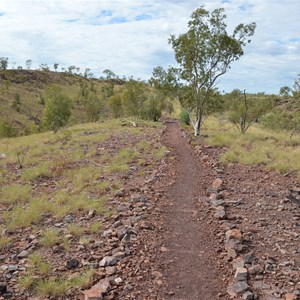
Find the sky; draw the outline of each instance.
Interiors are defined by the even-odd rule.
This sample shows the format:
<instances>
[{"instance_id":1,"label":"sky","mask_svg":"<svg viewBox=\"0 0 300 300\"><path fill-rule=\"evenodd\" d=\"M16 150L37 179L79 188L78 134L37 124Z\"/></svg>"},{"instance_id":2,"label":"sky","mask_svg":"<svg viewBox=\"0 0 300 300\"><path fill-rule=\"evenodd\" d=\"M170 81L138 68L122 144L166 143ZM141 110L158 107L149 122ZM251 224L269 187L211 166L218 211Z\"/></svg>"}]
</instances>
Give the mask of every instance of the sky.
<instances>
[{"instance_id":1,"label":"sky","mask_svg":"<svg viewBox=\"0 0 300 300\"><path fill-rule=\"evenodd\" d=\"M96 77L103 76L103 70L109 69L121 77L126 76L148 80L151 76L154 67L159 66L166 68L176 65L173 49L168 41L171 34L178 35L187 31L187 24L193 11L203 5L208 10L223 7L227 16L226 20L228 33L232 33L233 28L241 23L247 24L256 21L257 27L251 43L246 46L244 56L232 64L232 68L221 78L218 87L220 91L229 92L236 88L252 93L261 92L278 94L280 88L284 86L292 86L300 71L300 0L209 0L205 1L193 0L62 0L0 0L0 57L9 57L9 67L25 66L26 60L32 59L32 68L37 68L42 64L48 64L52 69L54 63L59 63L59 69L73 65L80 68L82 72L89 67Z\"/></svg>"}]
</instances>

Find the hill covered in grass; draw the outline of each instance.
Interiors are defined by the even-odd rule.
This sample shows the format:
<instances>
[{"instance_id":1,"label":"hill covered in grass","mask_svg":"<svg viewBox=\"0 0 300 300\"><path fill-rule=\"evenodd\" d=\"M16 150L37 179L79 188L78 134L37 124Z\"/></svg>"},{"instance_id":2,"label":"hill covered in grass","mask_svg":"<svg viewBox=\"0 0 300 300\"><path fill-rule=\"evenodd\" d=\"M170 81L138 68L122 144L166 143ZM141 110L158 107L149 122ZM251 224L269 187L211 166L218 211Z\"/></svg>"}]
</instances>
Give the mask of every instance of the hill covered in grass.
<instances>
[{"instance_id":1,"label":"hill covered in grass","mask_svg":"<svg viewBox=\"0 0 300 300\"><path fill-rule=\"evenodd\" d=\"M111 80L109 81L90 78L85 78L79 75L57 72L34 70L5 70L0 72L0 121L6 121L18 130L20 134L26 133L34 131L34 126L41 122L43 112L45 105L45 91L55 85L61 89L62 93L72 100L72 115L74 120L77 119L76 123L82 122L86 121L87 117L84 110L81 96L83 92L91 91L96 94L99 99L107 99L111 94L107 93L110 90L118 91L118 87L125 83L120 80Z\"/></svg>"}]
</instances>

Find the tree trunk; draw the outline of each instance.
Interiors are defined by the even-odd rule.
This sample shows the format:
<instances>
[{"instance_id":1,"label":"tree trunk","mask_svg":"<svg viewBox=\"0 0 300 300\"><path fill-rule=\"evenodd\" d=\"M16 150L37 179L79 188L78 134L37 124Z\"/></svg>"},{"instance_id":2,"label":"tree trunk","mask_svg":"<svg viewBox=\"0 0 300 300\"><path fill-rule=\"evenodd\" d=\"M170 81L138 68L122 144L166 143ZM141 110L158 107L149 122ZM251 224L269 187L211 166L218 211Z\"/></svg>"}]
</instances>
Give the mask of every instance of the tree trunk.
<instances>
[{"instance_id":1,"label":"tree trunk","mask_svg":"<svg viewBox=\"0 0 300 300\"><path fill-rule=\"evenodd\" d=\"M200 136L200 132L202 120L202 114L203 113L199 112L196 123L195 122L194 131L194 135L196 136Z\"/></svg>"}]
</instances>

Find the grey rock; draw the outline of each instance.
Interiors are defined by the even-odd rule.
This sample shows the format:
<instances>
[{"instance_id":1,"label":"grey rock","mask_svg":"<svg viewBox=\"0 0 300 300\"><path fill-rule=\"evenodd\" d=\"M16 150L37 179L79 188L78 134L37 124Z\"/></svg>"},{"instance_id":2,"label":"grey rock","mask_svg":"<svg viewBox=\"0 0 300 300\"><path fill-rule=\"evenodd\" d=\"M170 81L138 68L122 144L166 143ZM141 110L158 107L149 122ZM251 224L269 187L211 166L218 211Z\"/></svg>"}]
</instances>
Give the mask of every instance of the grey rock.
<instances>
[{"instance_id":1,"label":"grey rock","mask_svg":"<svg viewBox=\"0 0 300 300\"><path fill-rule=\"evenodd\" d=\"M7 157L5 153L0 153L0 159L5 159Z\"/></svg>"},{"instance_id":2,"label":"grey rock","mask_svg":"<svg viewBox=\"0 0 300 300\"><path fill-rule=\"evenodd\" d=\"M114 253L113 256L115 258L118 260L120 260L124 258L125 257L125 253L123 252L119 252L121 251Z\"/></svg>"},{"instance_id":3,"label":"grey rock","mask_svg":"<svg viewBox=\"0 0 300 300\"><path fill-rule=\"evenodd\" d=\"M267 290L271 287L269 286L262 281L256 281L253 283L253 287L254 289Z\"/></svg>"},{"instance_id":4,"label":"grey rock","mask_svg":"<svg viewBox=\"0 0 300 300\"><path fill-rule=\"evenodd\" d=\"M18 270L18 266L16 265L9 265L7 269L9 272L14 272Z\"/></svg>"},{"instance_id":5,"label":"grey rock","mask_svg":"<svg viewBox=\"0 0 300 300\"><path fill-rule=\"evenodd\" d=\"M114 275L116 272L116 267L114 266L109 266L105 268L106 274L109 276Z\"/></svg>"},{"instance_id":6,"label":"grey rock","mask_svg":"<svg viewBox=\"0 0 300 300\"><path fill-rule=\"evenodd\" d=\"M78 267L79 263L77 259L69 259L71 260L67 260L65 264L66 268L70 270L70 269L74 269Z\"/></svg>"},{"instance_id":7,"label":"grey rock","mask_svg":"<svg viewBox=\"0 0 300 300\"><path fill-rule=\"evenodd\" d=\"M241 282L238 282L229 286L228 286L227 290L228 294L232 297L236 297L240 294L248 290L249 286L246 282L242 281L239 281Z\"/></svg>"},{"instance_id":8,"label":"grey rock","mask_svg":"<svg viewBox=\"0 0 300 300\"><path fill-rule=\"evenodd\" d=\"M226 213L225 210L218 210L214 215L214 217L220 220L222 220L226 219L227 215L226 217Z\"/></svg>"},{"instance_id":9,"label":"grey rock","mask_svg":"<svg viewBox=\"0 0 300 300\"><path fill-rule=\"evenodd\" d=\"M119 220L115 222L112 226L113 228L117 228L121 226L122 226L122 222Z\"/></svg>"},{"instance_id":10,"label":"grey rock","mask_svg":"<svg viewBox=\"0 0 300 300\"><path fill-rule=\"evenodd\" d=\"M7 286L4 282L0 282L0 292L1 296L2 294L7 292Z\"/></svg>"},{"instance_id":11,"label":"grey rock","mask_svg":"<svg viewBox=\"0 0 300 300\"><path fill-rule=\"evenodd\" d=\"M126 235L127 231L128 230L124 227L120 227L116 229L116 232L119 240L123 240L121 239Z\"/></svg>"},{"instance_id":12,"label":"grey rock","mask_svg":"<svg viewBox=\"0 0 300 300\"><path fill-rule=\"evenodd\" d=\"M104 257L100 262L99 265L100 267L113 266L117 263L117 258L112 256L108 256Z\"/></svg>"},{"instance_id":13,"label":"grey rock","mask_svg":"<svg viewBox=\"0 0 300 300\"><path fill-rule=\"evenodd\" d=\"M29 253L29 251L25 250L21 251L17 256L20 260L21 259L28 257Z\"/></svg>"},{"instance_id":14,"label":"grey rock","mask_svg":"<svg viewBox=\"0 0 300 300\"><path fill-rule=\"evenodd\" d=\"M121 242L126 245L130 243L130 234L128 233L126 233L122 239Z\"/></svg>"},{"instance_id":15,"label":"grey rock","mask_svg":"<svg viewBox=\"0 0 300 300\"><path fill-rule=\"evenodd\" d=\"M214 200L211 202L213 207L224 206L225 204L226 203L222 200Z\"/></svg>"},{"instance_id":16,"label":"grey rock","mask_svg":"<svg viewBox=\"0 0 300 300\"><path fill-rule=\"evenodd\" d=\"M246 281L248 278L248 272L246 268L237 268L234 278L237 281Z\"/></svg>"},{"instance_id":17,"label":"grey rock","mask_svg":"<svg viewBox=\"0 0 300 300\"><path fill-rule=\"evenodd\" d=\"M107 230L106 230L103 232L103 236L106 237L110 237L112 235L112 231L113 230L109 229Z\"/></svg>"},{"instance_id":18,"label":"grey rock","mask_svg":"<svg viewBox=\"0 0 300 300\"><path fill-rule=\"evenodd\" d=\"M114 279L114 283L117 285L119 285L123 282L122 278L118 277Z\"/></svg>"},{"instance_id":19,"label":"grey rock","mask_svg":"<svg viewBox=\"0 0 300 300\"><path fill-rule=\"evenodd\" d=\"M64 219L64 223L72 223L74 221L74 217L71 215L67 215Z\"/></svg>"},{"instance_id":20,"label":"grey rock","mask_svg":"<svg viewBox=\"0 0 300 300\"><path fill-rule=\"evenodd\" d=\"M131 200L134 202L140 202L145 203L149 200L143 195L139 194L132 194L131 196Z\"/></svg>"},{"instance_id":21,"label":"grey rock","mask_svg":"<svg viewBox=\"0 0 300 300\"><path fill-rule=\"evenodd\" d=\"M247 300L253 300L254 299L254 295L249 291L245 292L242 296L242 299Z\"/></svg>"}]
</instances>

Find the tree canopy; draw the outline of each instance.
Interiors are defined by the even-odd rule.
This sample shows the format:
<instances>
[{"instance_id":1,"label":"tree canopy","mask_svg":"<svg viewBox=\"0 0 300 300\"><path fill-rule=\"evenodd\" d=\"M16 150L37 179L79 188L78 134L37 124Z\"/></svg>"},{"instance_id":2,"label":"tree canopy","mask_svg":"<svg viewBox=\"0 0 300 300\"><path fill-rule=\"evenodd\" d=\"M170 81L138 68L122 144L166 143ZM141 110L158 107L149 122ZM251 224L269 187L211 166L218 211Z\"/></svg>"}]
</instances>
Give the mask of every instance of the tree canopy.
<instances>
[{"instance_id":1,"label":"tree canopy","mask_svg":"<svg viewBox=\"0 0 300 300\"><path fill-rule=\"evenodd\" d=\"M151 81L154 85L170 95L177 98L184 107L190 114L192 123L195 130L195 135L199 135L201 123L207 107L207 103L213 90L218 82L219 77L225 74L228 70L232 62L237 60L244 54L243 47L252 40L249 39L254 33L256 26L255 22L246 25L240 24L235 27L232 34L228 34L226 30L227 26L225 22L226 16L222 8L216 9L211 12L207 11L203 6L193 12L191 19L188 23L188 31L178 36L171 35L169 42L172 46L174 50L176 60L179 66L170 68L166 71L159 67L154 69L153 76Z\"/></svg>"}]
</instances>

